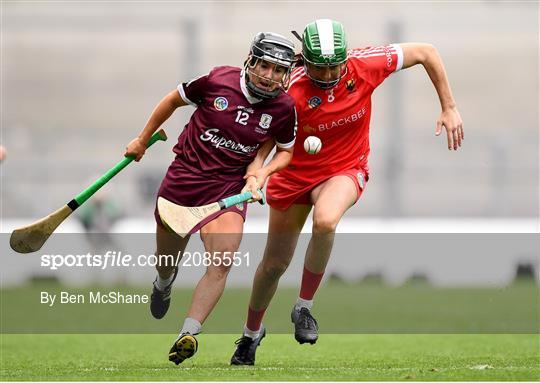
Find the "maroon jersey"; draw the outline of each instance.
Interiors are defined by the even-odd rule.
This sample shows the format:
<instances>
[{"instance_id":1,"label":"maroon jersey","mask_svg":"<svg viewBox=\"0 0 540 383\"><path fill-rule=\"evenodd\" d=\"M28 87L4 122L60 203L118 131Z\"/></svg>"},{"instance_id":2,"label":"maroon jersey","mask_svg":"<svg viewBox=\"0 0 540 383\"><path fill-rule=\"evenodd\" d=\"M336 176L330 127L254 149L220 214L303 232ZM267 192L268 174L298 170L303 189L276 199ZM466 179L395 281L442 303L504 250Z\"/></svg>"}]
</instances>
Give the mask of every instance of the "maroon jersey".
<instances>
[{"instance_id":1,"label":"maroon jersey","mask_svg":"<svg viewBox=\"0 0 540 383\"><path fill-rule=\"evenodd\" d=\"M210 73L178 86L178 90L183 100L196 108L188 123L180 135L174 150L176 157L170 167L160 188L159 195L183 206L196 206L206 204L240 192L245 184L244 176L248 165L252 162L262 144L269 139L275 140L277 146L284 148L292 148L295 142L296 116L293 99L282 91L276 98L260 100L251 96L246 87L244 73L239 67L215 67Z\"/></svg>"}]
</instances>

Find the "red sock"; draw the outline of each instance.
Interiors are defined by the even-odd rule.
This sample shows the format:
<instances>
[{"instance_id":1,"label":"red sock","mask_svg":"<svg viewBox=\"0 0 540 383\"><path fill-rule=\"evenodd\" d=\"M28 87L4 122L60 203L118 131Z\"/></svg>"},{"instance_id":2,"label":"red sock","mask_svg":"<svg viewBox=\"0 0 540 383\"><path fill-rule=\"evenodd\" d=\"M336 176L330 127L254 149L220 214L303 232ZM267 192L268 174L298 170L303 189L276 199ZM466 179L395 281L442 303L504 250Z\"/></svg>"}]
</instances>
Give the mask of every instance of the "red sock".
<instances>
[{"instance_id":1,"label":"red sock","mask_svg":"<svg viewBox=\"0 0 540 383\"><path fill-rule=\"evenodd\" d=\"M261 328L262 320L264 316L266 309L261 309L263 310L256 311L248 307L248 314L247 318L246 327L251 331L257 331Z\"/></svg>"},{"instance_id":2,"label":"red sock","mask_svg":"<svg viewBox=\"0 0 540 383\"><path fill-rule=\"evenodd\" d=\"M324 274L325 273L316 274L310 271L304 266L302 279L300 293L300 298L307 300L312 300L316 292Z\"/></svg>"}]
</instances>

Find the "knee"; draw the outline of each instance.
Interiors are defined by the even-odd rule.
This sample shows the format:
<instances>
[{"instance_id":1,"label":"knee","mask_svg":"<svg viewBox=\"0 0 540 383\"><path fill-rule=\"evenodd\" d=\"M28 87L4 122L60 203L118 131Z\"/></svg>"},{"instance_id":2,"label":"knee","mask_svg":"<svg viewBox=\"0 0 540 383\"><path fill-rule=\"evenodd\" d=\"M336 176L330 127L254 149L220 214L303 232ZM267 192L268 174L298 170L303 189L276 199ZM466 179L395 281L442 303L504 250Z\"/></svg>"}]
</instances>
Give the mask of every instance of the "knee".
<instances>
[{"instance_id":1,"label":"knee","mask_svg":"<svg viewBox=\"0 0 540 383\"><path fill-rule=\"evenodd\" d=\"M264 274L266 278L273 279L279 279L283 274L286 270L288 268L289 262L282 260L274 260L270 261L261 263L260 270Z\"/></svg>"},{"instance_id":2,"label":"knee","mask_svg":"<svg viewBox=\"0 0 540 383\"><path fill-rule=\"evenodd\" d=\"M320 215L315 217L313 221L313 233L326 234L334 233L340 220L332 217L324 216Z\"/></svg>"},{"instance_id":3,"label":"knee","mask_svg":"<svg viewBox=\"0 0 540 383\"><path fill-rule=\"evenodd\" d=\"M222 234L208 234L203 237L204 248L206 252L210 254L212 258L218 257L222 258L234 255L234 252L238 251L239 245L240 247L241 237L236 235Z\"/></svg>"},{"instance_id":4,"label":"knee","mask_svg":"<svg viewBox=\"0 0 540 383\"><path fill-rule=\"evenodd\" d=\"M210 277L217 280L221 280L226 279L228 275L234 262L234 257L237 250L237 246L228 246L225 244L218 249L211 252L207 252L204 257L209 257L206 264L208 265L207 269L206 274Z\"/></svg>"},{"instance_id":5,"label":"knee","mask_svg":"<svg viewBox=\"0 0 540 383\"><path fill-rule=\"evenodd\" d=\"M228 275L231 268L231 266L227 266L223 264L219 264L219 265L212 264L211 266L207 267L206 273L208 277L212 278L212 279L217 281L221 281L227 278Z\"/></svg>"}]
</instances>

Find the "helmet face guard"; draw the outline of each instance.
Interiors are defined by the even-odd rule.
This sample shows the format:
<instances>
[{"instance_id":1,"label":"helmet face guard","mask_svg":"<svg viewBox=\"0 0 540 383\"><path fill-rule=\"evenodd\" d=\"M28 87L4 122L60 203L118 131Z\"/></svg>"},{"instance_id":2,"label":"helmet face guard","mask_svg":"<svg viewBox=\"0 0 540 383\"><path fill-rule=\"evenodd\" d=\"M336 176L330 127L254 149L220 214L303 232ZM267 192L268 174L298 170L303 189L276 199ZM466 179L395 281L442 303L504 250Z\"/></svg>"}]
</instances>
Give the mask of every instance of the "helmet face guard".
<instances>
[{"instance_id":1,"label":"helmet face guard","mask_svg":"<svg viewBox=\"0 0 540 383\"><path fill-rule=\"evenodd\" d=\"M244 67L246 74L246 85L249 92L254 96L261 99L267 99L277 97L282 89L286 89L290 80L290 76L295 59L294 44L290 41L281 35L269 32L257 34L252 42L249 55ZM279 67L285 72L279 81L262 75L256 72L259 65L264 62L274 67L273 72ZM269 90L256 86L250 79L250 75L257 78L268 84L274 84L278 86L273 90Z\"/></svg>"},{"instance_id":2,"label":"helmet face guard","mask_svg":"<svg viewBox=\"0 0 540 383\"><path fill-rule=\"evenodd\" d=\"M329 89L334 87L338 84L341 79L347 72L346 60L341 63L333 65L322 65L307 61L304 57L304 66L306 74L315 85L323 89ZM339 67L339 73L337 77L329 80L323 80L316 77L311 73L309 67L311 65L320 68L326 68Z\"/></svg>"},{"instance_id":3,"label":"helmet face guard","mask_svg":"<svg viewBox=\"0 0 540 383\"><path fill-rule=\"evenodd\" d=\"M302 55L307 76L319 87L326 89L332 88L337 85L342 77L346 74L347 46L345 33L342 23L328 19L321 19L308 24L305 28L303 34L303 39ZM321 67L339 67L339 75L335 78L329 80L325 80L314 77L309 70L310 66Z\"/></svg>"}]
</instances>

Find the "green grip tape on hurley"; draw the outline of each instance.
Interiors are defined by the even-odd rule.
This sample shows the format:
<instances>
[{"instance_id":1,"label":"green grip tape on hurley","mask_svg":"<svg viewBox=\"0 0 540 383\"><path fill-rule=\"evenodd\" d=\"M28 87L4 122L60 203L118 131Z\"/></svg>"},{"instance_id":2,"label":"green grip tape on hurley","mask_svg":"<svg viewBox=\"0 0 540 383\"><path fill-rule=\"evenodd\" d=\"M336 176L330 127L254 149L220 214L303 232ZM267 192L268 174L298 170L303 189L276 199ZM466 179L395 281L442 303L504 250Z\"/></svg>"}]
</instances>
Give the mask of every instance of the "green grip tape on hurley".
<instances>
[{"instance_id":1,"label":"green grip tape on hurley","mask_svg":"<svg viewBox=\"0 0 540 383\"><path fill-rule=\"evenodd\" d=\"M220 201L224 204L224 208L228 208L237 204L240 203L247 201L253 198L253 194L250 192L247 192L225 198ZM262 201L263 205L265 200L261 189L258 189L259 194L263 197L262 198L260 202Z\"/></svg>"},{"instance_id":2,"label":"green grip tape on hurley","mask_svg":"<svg viewBox=\"0 0 540 383\"><path fill-rule=\"evenodd\" d=\"M86 189L76 196L74 199L80 207L85 201L86 201L96 192L112 178L122 170L136 158L132 156L128 156L130 157L125 157L120 161L112 168L110 169L102 176ZM167 136L163 130L159 130L152 135L147 145L147 149L148 148L158 141L167 141Z\"/></svg>"}]
</instances>

